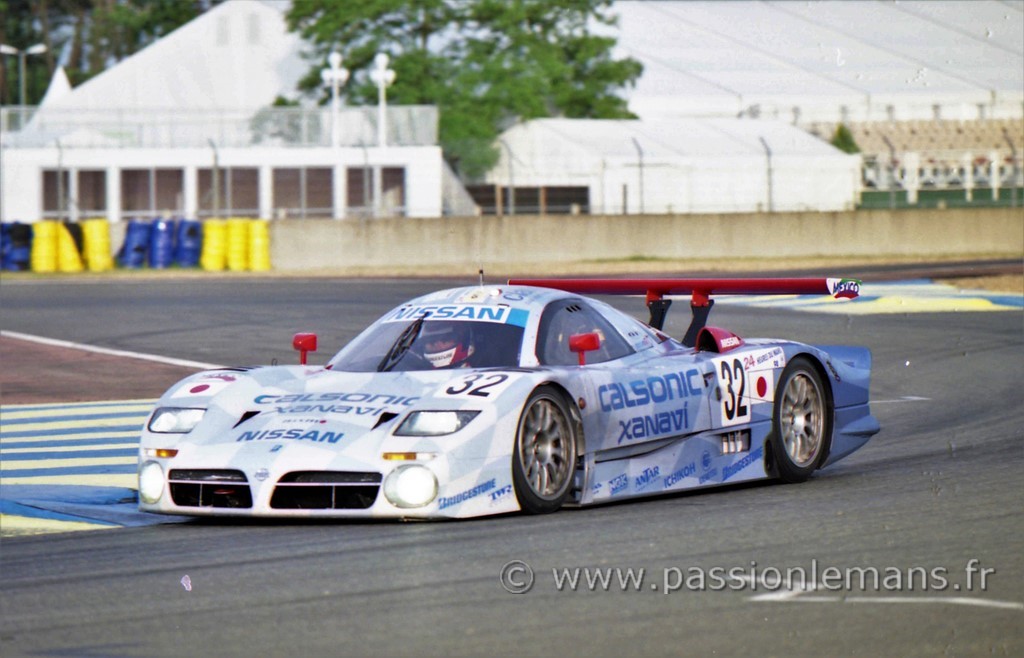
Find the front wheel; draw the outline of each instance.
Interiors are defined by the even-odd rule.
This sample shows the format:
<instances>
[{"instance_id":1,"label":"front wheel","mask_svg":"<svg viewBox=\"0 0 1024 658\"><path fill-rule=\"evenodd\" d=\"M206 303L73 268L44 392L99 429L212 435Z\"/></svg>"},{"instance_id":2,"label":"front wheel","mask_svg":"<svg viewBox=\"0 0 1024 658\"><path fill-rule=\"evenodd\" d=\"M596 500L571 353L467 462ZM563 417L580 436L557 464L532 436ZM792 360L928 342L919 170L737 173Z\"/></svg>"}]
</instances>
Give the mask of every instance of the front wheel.
<instances>
[{"instance_id":1,"label":"front wheel","mask_svg":"<svg viewBox=\"0 0 1024 658\"><path fill-rule=\"evenodd\" d=\"M821 463L829 450L831 438L831 427L829 393L818 372L806 358L797 357L784 370L777 388L775 397L771 443L776 467L780 478L788 482L801 482L807 479Z\"/></svg>"},{"instance_id":2,"label":"front wheel","mask_svg":"<svg viewBox=\"0 0 1024 658\"><path fill-rule=\"evenodd\" d=\"M513 457L513 481L517 498L523 511L534 514L553 512L560 508L569 495L573 484L577 452L575 430L567 404L557 390L549 386L542 386L535 390L526 402L519 422Z\"/></svg>"}]
</instances>

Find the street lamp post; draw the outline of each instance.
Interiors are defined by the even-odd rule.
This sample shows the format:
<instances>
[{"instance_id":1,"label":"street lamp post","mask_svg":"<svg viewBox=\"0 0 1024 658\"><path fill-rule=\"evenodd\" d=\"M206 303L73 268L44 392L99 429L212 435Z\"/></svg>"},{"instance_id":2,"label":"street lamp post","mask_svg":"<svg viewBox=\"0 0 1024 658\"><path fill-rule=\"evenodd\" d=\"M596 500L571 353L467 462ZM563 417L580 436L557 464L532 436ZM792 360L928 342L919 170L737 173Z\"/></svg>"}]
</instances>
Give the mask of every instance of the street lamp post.
<instances>
[{"instance_id":1,"label":"street lamp post","mask_svg":"<svg viewBox=\"0 0 1024 658\"><path fill-rule=\"evenodd\" d=\"M324 84L330 85L332 94L331 101L331 113L332 117L331 134L331 141L332 147L337 148L340 142L339 121L339 111L340 107L339 94L339 88L345 84L349 77L349 71L341 66L343 59L341 54L337 52L331 52L328 58L329 68L321 69L321 77Z\"/></svg>"},{"instance_id":2,"label":"street lamp post","mask_svg":"<svg viewBox=\"0 0 1024 658\"><path fill-rule=\"evenodd\" d=\"M388 68L389 56L384 53L379 53L375 56L374 63L375 68L370 73L370 78L378 87L378 145L382 148L386 146L387 139L386 120L386 88L395 81L395 71Z\"/></svg>"},{"instance_id":3,"label":"street lamp post","mask_svg":"<svg viewBox=\"0 0 1024 658\"><path fill-rule=\"evenodd\" d=\"M4 44L0 44L0 54L11 55L17 55L19 59L20 104L23 108L26 103L26 59L27 55L38 55L46 52L48 47L44 44L40 43L32 46L26 49L20 49Z\"/></svg>"},{"instance_id":4,"label":"street lamp post","mask_svg":"<svg viewBox=\"0 0 1024 658\"><path fill-rule=\"evenodd\" d=\"M515 216L515 186L513 162L513 154L511 149L506 140L499 138L499 142L505 147L508 155L509 177L509 213L511 216Z\"/></svg>"}]
</instances>

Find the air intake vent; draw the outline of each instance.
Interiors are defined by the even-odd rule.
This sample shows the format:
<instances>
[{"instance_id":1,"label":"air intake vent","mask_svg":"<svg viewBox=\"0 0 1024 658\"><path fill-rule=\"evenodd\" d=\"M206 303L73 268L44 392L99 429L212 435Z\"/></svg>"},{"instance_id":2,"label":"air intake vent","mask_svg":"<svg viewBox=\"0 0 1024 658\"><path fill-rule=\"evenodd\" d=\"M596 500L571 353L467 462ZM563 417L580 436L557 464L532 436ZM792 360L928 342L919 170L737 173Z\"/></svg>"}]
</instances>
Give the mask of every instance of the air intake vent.
<instances>
[{"instance_id":1,"label":"air intake vent","mask_svg":"<svg viewBox=\"0 0 1024 658\"><path fill-rule=\"evenodd\" d=\"M380 473L362 472L304 471L287 473L279 481L272 496L270 506L275 509L366 509L373 505L378 495L382 477Z\"/></svg>"},{"instance_id":2,"label":"air intake vent","mask_svg":"<svg viewBox=\"0 0 1024 658\"><path fill-rule=\"evenodd\" d=\"M187 507L252 508L251 492L245 476L241 471L227 470L204 470L174 469L169 472L168 480L172 499L176 505Z\"/></svg>"}]
</instances>

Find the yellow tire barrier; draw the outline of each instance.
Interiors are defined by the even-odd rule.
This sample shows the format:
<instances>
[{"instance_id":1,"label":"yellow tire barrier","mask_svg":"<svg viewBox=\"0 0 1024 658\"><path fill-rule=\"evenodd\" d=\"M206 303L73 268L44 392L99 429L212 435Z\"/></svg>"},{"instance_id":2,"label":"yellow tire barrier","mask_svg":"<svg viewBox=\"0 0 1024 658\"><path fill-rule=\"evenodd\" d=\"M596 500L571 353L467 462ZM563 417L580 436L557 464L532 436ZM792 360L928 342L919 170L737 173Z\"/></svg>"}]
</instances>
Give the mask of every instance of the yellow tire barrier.
<instances>
[{"instance_id":1,"label":"yellow tire barrier","mask_svg":"<svg viewBox=\"0 0 1024 658\"><path fill-rule=\"evenodd\" d=\"M226 264L227 223L223 220L215 219L208 219L202 223L202 244L200 260L200 266L205 271L223 271Z\"/></svg>"},{"instance_id":2,"label":"yellow tire barrier","mask_svg":"<svg viewBox=\"0 0 1024 658\"><path fill-rule=\"evenodd\" d=\"M57 226L57 268L60 273L78 273L83 271L83 267L82 258L74 239L71 234L68 228L65 224L59 223Z\"/></svg>"},{"instance_id":3,"label":"yellow tire barrier","mask_svg":"<svg viewBox=\"0 0 1024 658\"><path fill-rule=\"evenodd\" d=\"M249 239L249 262L250 270L256 272L266 272L271 270L270 251L269 221L263 220L253 220L250 224Z\"/></svg>"},{"instance_id":4,"label":"yellow tire barrier","mask_svg":"<svg viewBox=\"0 0 1024 658\"><path fill-rule=\"evenodd\" d=\"M91 272L104 272L113 269L114 261L111 249L110 226L106 219L96 218L82 221L83 239L83 248L86 268Z\"/></svg>"},{"instance_id":5,"label":"yellow tire barrier","mask_svg":"<svg viewBox=\"0 0 1024 658\"><path fill-rule=\"evenodd\" d=\"M242 218L232 218L227 221L227 267L229 271L244 271L248 269L249 253L249 228L250 220Z\"/></svg>"},{"instance_id":6,"label":"yellow tire barrier","mask_svg":"<svg viewBox=\"0 0 1024 658\"><path fill-rule=\"evenodd\" d=\"M31 271L39 273L52 273L57 271L58 259L57 249L58 243L58 221L38 221L32 225L33 236L30 255Z\"/></svg>"}]
</instances>

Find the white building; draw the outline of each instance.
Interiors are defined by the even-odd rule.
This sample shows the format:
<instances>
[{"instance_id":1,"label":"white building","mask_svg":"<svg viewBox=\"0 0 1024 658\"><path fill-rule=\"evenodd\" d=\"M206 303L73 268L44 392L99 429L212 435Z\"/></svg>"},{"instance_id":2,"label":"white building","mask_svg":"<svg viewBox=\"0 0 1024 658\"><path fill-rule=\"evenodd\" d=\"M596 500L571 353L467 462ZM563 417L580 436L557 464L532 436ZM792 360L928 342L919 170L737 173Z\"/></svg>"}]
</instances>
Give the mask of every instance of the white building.
<instances>
[{"instance_id":1,"label":"white building","mask_svg":"<svg viewBox=\"0 0 1024 658\"><path fill-rule=\"evenodd\" d=\"M286 31L282 2L235 0L223 3L72 91L60 72L43 104L29 115L21 108L5 109L0 157L0 219L28 221L45 218L107 217L113 221L160 216L204 217L219 216L295 217L434 216L442 215L442 179L446 173L437 139L437 110L426 105L387 108L387 143L379 143L377 107L342 108L334 114L330 107L270 108L276 96L293 93L308 64L301 57L302 40ZM331 139L334 121L338 124L338 140Z\"/></svg>"},{"instance_id":2,"label":"white building","mask_svg":"<svg viewBox=\"0 0 1024 658\"><path fill-rule=\"evenodd\" d=\"M763 211L837 211L854 209L860 189L861 161L858 155L849 155L797 128L778 121L690 118L660 121L539 119L516 126L502 134L500 163L488 174L491 184L515 186L514 196L505 190L501 205L505 212L587 212L595 214L729 213Z\"/></svg>"}]
</instances>

